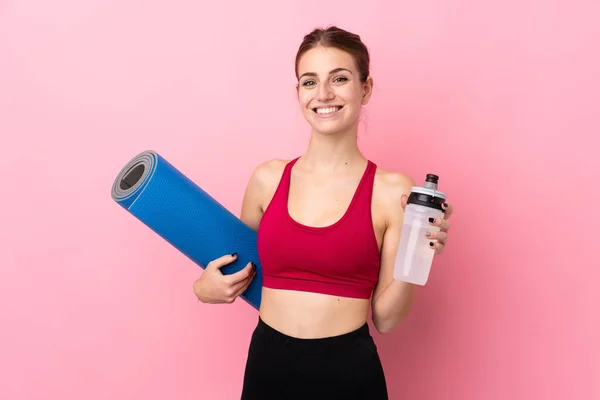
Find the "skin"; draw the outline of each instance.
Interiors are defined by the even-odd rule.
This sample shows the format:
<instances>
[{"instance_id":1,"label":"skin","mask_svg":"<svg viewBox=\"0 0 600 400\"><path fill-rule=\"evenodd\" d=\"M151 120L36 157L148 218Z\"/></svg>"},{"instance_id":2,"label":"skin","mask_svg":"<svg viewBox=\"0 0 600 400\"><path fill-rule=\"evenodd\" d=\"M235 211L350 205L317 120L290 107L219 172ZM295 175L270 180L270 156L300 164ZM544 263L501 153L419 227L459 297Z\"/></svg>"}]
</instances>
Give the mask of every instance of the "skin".
<instances>
[{"instance_id":1,"label":"skin","mask_svg":"<svg viewBox=\"0 0 600 400\"><path fill-rule=\"evenodd\" d=\"M288 210L292 218L301 224L319 227L331 225L341 218L347 208L367 165L367 160L358 149L357 140L358 124L361 108L370 102L374 80L370 77L364 82L360 81L359 72L351 55L335 48L317 47L304 54L299 63L297 93L300 109L312 129L308 148L293 167L288 205ZM399 240L408 193L415 184L409 177L401 173L388 171L378 167L374 180L372 211L374 233L381 252L381 262L379 278L371 300L350 298L297 291L263 288L260 315L267 324L288 335L301 338L315 338L335 336L357 329L366 322L371 311L373 324L380 333L392 332L409 313L414 297L415 285L395 280L393 276L393 265ZM254 271L250 264L236 274L225 276L220 273L219 268L234 260L236 255L226 255L210 263L194 285L194 290L200 301L207 303L231 303L244 291L254 277ZM261 164L254 170L246 188L240 219L257 231L262 216L274 194L288 160L271 160ZM453 207L449 204L445 209L445 217L431 224L441 228L430 236L435 244L432 250L438 255L444 252ZM334 117L322 118L313 110L317 107L344 106Z\"/></svg>"}]
</instances>

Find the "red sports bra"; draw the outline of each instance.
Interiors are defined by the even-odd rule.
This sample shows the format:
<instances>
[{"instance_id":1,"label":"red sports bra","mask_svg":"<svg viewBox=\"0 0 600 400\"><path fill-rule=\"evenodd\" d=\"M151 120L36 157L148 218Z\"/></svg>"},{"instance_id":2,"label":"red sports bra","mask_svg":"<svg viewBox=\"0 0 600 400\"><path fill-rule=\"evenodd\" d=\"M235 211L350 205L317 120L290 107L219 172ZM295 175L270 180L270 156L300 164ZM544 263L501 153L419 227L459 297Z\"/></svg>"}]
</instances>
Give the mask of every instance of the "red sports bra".
<instances>
[{"instance_id":1,"label":"red sports bra","mask_svg":"<svg viewBox=\"0 0 600 400\"><path fill-rule=\"evenodd\" d=\"M286 164L281 179L273 197L264 214L259 225L257 243L263 276L263 286L271 288L315 292L339 296L369 299L377 282L380 266L380 253L372 224L371 203L374 177L377 166L370 160L346 212L336 223L326 227L312 227L301 224L294 220L288 212L288 197L292 167L298 158Z\"/></svg>"}]
</instances>

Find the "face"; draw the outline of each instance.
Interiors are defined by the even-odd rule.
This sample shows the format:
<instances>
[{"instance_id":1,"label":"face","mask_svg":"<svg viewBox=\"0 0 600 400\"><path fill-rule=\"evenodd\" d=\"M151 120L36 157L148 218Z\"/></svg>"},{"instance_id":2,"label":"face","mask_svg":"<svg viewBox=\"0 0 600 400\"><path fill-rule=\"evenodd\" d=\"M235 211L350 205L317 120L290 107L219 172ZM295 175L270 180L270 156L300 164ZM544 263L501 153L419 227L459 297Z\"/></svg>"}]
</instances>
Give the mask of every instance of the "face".
<instances>
[{"instance_id":1,"label":"face","mask_svg":"<svg viewBox=\"0 0 600 400\"><path fill-rule=\"evenodd\" d=\"M341 50L334 48L327 48L319 46L308 51L300 58L298 66L298 98L302 112L314 131L324 134L334 134L350 130L357 125L362 105L367 104L370 98L372 86L372 81L370 77L364 84L360 80L359 72L351 55Z\"/></svg>"}]
</instances>

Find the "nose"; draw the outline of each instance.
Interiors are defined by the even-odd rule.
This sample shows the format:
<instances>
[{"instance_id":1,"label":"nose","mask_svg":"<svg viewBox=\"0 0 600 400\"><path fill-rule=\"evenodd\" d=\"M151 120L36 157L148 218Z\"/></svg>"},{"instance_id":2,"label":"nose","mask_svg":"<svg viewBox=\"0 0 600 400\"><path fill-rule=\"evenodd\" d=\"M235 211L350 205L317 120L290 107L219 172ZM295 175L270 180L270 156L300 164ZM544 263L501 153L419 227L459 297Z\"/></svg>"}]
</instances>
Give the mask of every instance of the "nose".
<instances>
[{"instance_id":1,"label":"nose","mask_svg":"<svg viewBox=\"0 0 600 400\"><path fill-rule=\"evenodd\" d=\"M330 86L326 81L319 86L317 96L317 100L319 101L323 101L332 100L336 97L332 90Z\"/></svg>"}]
</instances>

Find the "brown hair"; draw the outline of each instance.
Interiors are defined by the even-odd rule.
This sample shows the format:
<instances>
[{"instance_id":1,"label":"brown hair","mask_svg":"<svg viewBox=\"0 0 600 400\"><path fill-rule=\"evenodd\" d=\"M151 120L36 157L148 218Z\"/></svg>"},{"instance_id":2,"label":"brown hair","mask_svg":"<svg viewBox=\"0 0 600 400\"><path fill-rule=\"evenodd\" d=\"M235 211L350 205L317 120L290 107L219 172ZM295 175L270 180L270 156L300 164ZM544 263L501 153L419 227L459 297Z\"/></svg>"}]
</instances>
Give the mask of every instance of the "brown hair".
<instances>
[{"instance_id":1,"label":"brown hair","mask_svg":"<svg viewBox=\"0 0 600 400\"><path fill-rule=\"evenodd\" d=\"M295 72L297 80L298 78L298 64L302 55L309 50L318 46L329 47L333 47L344 51L353 56L356 66L359 71L360 79L363 84L367 79L370 72L370 58L368 49L361 40L360 36L342 29L335 26L331 26L326 29L318 28L305 35L296 55L295 66Z\"/></svg>"}]
</instances>

